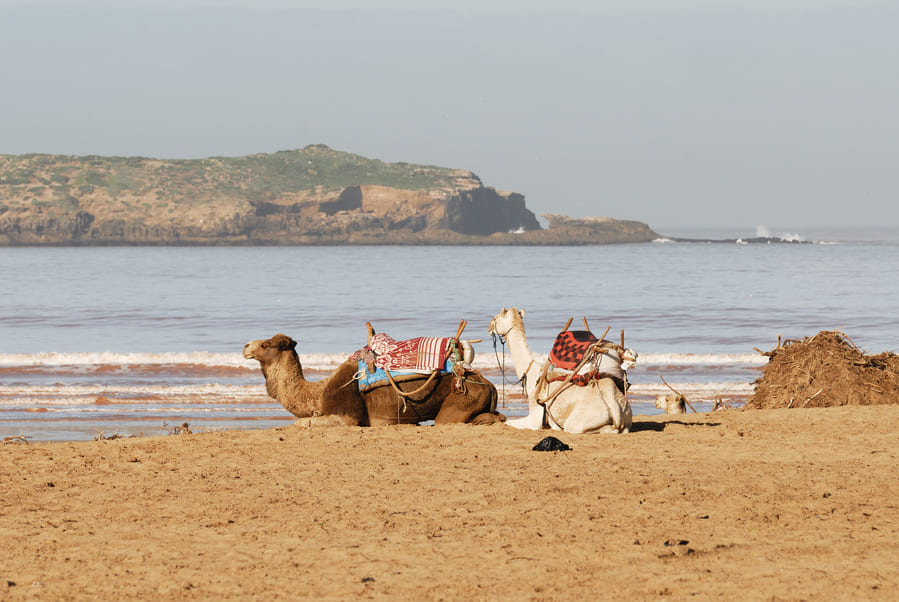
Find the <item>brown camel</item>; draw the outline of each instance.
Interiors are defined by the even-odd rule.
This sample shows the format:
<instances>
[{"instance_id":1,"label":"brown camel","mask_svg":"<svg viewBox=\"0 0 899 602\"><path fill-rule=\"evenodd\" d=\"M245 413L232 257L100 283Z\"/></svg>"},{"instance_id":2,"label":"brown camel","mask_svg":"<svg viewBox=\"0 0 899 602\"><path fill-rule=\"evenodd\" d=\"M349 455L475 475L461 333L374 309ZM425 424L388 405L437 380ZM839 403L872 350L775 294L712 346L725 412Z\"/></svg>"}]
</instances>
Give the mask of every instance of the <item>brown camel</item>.
<instances>
[{"instance_id":1,"label":"brown camel","mask_svg":"<svg viewBox=\"0 0 899 602\"><path fill-rule=\"evenodd\" d=\"M357 360L349 359L343 363L326 379L312 382L305 380L299 358L295 350L296 341L283 334L277 334L270 339L249 341L243 348L244 358L258 360L265 378L267 392L296 417L310 419L310 424L332 424L336 415L344 424L354 426L375 426L393 424L417 424L431 419L436 424L458 423L489 424L505 421L505 417L496 411L497 391L493 384L475 370L465 375L462 390L457 390L455 374L438 375L425 387L427 376L423 374L422 379L396 383L403 392L412 392L424 388L404 400L390 384L361 393L354 377L359 368Z\"/></svg>"}]
</instances>

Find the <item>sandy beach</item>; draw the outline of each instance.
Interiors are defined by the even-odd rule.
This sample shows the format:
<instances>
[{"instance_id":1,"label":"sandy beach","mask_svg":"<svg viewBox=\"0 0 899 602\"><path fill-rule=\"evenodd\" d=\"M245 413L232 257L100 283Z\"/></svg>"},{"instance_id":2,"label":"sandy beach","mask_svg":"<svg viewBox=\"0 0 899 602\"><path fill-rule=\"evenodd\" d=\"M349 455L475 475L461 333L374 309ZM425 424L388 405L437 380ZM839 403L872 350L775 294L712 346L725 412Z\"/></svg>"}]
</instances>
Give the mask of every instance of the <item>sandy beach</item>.
<instances>
[{"instance_id":1,"label":"sandy beach","mask_svg":"<svg viewBox=\"0 0 899 602\"><path fill-rule=\"evenodd\" d=\"M621 435L556 435L574 449L564 452L535 452L530 448L550 432L519 431L505 425L309 429L294 425L270 430L210 433L70 443L8 443L0 447L0 476L4 484L0 517L0 599L221 599L226 598L559 599L706 599L895 599L899 593L899 486L895 426L899 421L899 406L717 411L676 416L635 417L634 432Z\"/></svg>"}]
</instances>

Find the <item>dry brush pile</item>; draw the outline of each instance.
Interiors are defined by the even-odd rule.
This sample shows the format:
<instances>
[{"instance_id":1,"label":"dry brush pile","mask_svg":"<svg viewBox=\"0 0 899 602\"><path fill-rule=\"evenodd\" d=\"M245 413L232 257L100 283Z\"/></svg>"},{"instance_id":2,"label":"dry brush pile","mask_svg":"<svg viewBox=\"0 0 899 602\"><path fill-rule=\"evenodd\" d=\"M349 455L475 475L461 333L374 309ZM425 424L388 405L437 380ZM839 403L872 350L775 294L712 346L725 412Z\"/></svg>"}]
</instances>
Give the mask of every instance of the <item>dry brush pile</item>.
<instances>
[{"instance_id":1,"label":"dry brush pile","mask_svg":"<svg viewBox=\"0 0 899 602\"><path fill-rule=\"evenodd\" d=\"M755 381L756 389L753 396L744 407L758 409L890 404L899 403L899 356L889 352L866 356L842 331L822 331L814 336L799 340L788 340L774 349L762 354L769 358L760 378Z\"/></svg>"}]
</instances>

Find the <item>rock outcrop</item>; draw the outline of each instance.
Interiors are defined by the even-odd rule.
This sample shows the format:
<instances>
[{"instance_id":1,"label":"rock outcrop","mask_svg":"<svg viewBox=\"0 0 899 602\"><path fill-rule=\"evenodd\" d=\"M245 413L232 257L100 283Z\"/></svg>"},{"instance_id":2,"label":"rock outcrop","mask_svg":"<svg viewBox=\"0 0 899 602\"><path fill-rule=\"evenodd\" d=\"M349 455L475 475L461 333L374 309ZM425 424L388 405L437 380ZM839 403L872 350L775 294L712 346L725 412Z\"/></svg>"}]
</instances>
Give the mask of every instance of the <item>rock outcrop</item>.
<instances>
[{"instance_id":1,"label":"rock outcrop","mask_svg":"<svg viewBox=\"0 0 899 602\"><path fill-rule=\"evenodd\" d=\"M49 155L0 156L0 245L95 245L118 244L153 245L194 244L592 244L645 241L658 236L644 224L601 218L574 219L548 215L550 230L543 230L521 194L488 188L470 171L400 163L386 163L316 145L304 149L243 157L191 160Z\"/></svg>"}]
</instances>

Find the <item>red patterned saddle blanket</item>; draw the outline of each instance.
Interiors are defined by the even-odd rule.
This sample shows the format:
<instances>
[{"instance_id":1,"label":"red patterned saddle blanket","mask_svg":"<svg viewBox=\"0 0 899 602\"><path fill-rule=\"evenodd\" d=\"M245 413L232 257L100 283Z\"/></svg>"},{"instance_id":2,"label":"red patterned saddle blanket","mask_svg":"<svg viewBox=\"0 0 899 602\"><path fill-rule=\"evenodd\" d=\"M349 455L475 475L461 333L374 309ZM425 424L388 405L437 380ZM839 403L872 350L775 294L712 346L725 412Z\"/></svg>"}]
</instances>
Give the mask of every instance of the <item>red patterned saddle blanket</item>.
<instances>
[{"instance_id":1,"label":"red patterned saddle blanket","mask_svg":"<svg viewBox=\"0 0 899 602\"><path fill-rule=\"evenodd\" d=\"M575 331L567 330L562 332L557 337L550 352L549 361L557 368L568 370L574 370L583 358L588 348L599 340L589 331Z\"/></svg>"},{"instance_id":2,"label":"red patterned saddle blanket","mask_svg":"<svg viewBox=\"0 0 899 602\"><path fill-rule=\"evenodd\" d=\"M375 356L374 365L380 368L392 371L399 371L404 370L429 372L445 368L450 337L432 338L421 337L401 341L397 341L385 334L379 333L371 337L367 348L374 352Z\"/></svg>"}]
</instances>

